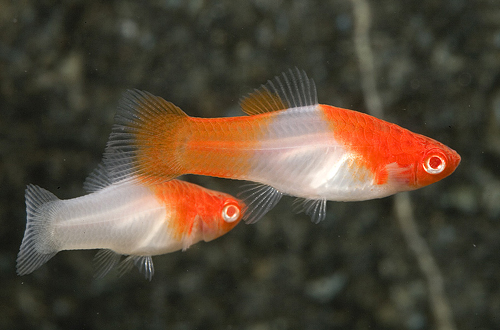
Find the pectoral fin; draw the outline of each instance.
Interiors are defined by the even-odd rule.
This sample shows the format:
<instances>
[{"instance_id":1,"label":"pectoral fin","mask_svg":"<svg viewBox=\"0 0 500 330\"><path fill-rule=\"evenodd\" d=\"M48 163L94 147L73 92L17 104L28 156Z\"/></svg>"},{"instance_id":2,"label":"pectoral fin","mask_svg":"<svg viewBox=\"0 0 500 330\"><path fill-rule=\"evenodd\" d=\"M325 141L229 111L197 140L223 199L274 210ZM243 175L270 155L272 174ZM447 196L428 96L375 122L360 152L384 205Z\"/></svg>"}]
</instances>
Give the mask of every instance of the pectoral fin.
<instances>
[{"instance_id":1,"label":"pectoral fin","mask_svg":"<svg viewBox=\"0 0 500 330\"><path fill-rule=\"evenodd\" d=\"M243 186L247 188L240 193L239 192L238 197L242 198L246 205L243 216L243 220L248 224L255 223L274 207L279 201L283 195L280 191L270 186L254 183Z\"/></svg>"}]
</instances>

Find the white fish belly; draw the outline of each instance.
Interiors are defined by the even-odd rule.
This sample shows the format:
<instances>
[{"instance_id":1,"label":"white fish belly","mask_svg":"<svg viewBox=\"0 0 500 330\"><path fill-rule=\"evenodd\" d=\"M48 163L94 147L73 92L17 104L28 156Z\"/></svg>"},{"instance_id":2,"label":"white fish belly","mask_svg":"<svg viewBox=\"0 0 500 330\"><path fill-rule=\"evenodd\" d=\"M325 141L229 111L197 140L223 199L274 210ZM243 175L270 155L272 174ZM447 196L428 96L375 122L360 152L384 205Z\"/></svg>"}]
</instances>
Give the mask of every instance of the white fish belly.
<instances>
[{"instance_id":1,"label":"white fish belly","mask_svg":"<svg viewBox=\"0 0 500 330\"><path fill-rule=\"evenodd\" d=\"M61 201L62 204L55 215L53 234L54 241L59 245L61 250L84 249L97 249L106 248L121 254L144 255L153 255L167 253L181 248L182 244L172 238L169 232L168 221L172 216L166 206L160 202L148 188L132 183L117 183L91 194L70 200Z\"/></svg>"},{"instance_id":2,"label":"white fish belly","mask_svg":"<svg viewBox=\"0 0 500 330\"><path fill-rule=\"evenodd\" d=\"M316 106L291 109L278 115L270 126L268 135L264 139L260 149L255 151L253 162L255 166L250 174L251 180L272 186L285 194L308 199L321 199L345 201L363 200L387 196L385 188L374 184L374 174L367 169L357 166L355 156L334 139L331 129Z\"/></svg>"}]
</instances>

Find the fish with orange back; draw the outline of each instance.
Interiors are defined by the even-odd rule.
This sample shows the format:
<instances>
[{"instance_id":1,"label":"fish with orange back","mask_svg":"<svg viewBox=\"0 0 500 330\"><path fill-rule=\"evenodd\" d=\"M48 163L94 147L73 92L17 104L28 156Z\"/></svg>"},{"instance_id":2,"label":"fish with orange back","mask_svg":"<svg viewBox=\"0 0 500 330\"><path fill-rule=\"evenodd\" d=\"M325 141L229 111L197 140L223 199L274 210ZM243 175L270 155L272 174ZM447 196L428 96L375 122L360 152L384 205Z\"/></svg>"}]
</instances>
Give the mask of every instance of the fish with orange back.
<instances>
[{"instance_id":1,"label":"fish with orange back","mask_svg":"<svg viewBox=\"0 0 500 330\"><path fill-rule=\"evenodd\" d=\"M116 266L122 275L135 265L150 281L154 273L152 256L185 249L201 240L210 241L225 234L237 225L242 218L244 203L230 195L207 189L184 181L174 180L154 185L150 185L127 179L115 180L111 177L102 163L86 180L84 187L90 194L80 197L67 200L60 200L50 192L35 185L28 185L26 192L27 226L17 259L17 274L22 275L29 274L41 266L61 250L100 249L95 258L96 277L102 277ZM128 255L121 261L121 255Z\"/></svg>"},{"instance_id":2,"label":"fish with orange back","mask_svg":"<svg viewBox=\"0 0 500 330\"><path fill-rule=\"evenodd\" d=\"M283 194L296 196L295 211L307 213L315 224L325 218L327 201L359 201L385 197L403 191L418 189L440 180L451 174L459 164L461 158L454 150L435 140L363 113L318 103L314 81L297 69L278 76L241 100L240 105L248 116L221 118L195 118L187 115L175 105L149 93L137 90L127 91L122 98L105 154L105 162L116 177L132 176L148 182L163 182L184 174L195 174L256 182L242 193L247 206L243 219L249 223L257 221L278 203ZM113 155L122 152L126 155L126 162L118 162Z\"/></svg>"}]
</instances>

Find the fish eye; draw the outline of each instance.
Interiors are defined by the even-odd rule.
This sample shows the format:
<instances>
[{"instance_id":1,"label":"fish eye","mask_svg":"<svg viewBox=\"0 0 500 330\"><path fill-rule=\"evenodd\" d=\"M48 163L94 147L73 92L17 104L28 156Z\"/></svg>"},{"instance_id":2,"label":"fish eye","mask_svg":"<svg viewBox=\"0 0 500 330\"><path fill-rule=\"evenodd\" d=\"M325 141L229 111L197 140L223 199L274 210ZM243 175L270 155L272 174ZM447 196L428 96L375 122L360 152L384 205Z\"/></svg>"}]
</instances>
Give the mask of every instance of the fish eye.
<instances>
[{"instance_id":1,"label":"fish eye","mask_svg":"<svg viewBox=\"0 0 500 330\"><path fill-rule=\"evenodd\" d=\"M222 217L224 221L230 223L235 221L239 219L240 215L240 211L239 207L233 204L229 204L224 207L222 211Z\"/></svg>"},{"instance_id":2,"label":"fish eye","mask_svg":"<svg viewBox=\"0 0 500 330\"><path fill-rule=\"evenodd\" d=\"M423 166L425 171L430 174L438 174L442 172L445 168L446 166L446 162L444 158L438 155L431 155L431 156L427 158L424 162Z\"/></svg>"}]
</instances>

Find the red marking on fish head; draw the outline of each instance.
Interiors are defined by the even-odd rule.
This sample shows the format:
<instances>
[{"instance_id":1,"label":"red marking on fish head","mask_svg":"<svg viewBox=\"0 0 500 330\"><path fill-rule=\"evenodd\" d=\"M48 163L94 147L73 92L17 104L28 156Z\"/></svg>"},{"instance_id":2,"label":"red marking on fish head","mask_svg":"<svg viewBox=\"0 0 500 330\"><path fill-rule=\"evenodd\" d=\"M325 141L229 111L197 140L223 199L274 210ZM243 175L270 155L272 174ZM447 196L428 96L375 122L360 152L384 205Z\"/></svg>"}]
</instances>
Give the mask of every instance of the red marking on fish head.
<instances>
[{"instance_id":1,"label":"red marking on fish head","mask_svg":"<svg viewBox=\"0 0 500 330\"><path fill-rule=\"evenodd\" d=\"M162 184L150 185L150 189L155 193L156 197L167 209L167 217L165 220L168 224L170 236L174 239L180 241L188 238L193 244L201 240L209 241L225 234L237 225L242 217L242 211L245 206L243 202L227 194L208 189L188 182L177 180L172 180Z\"/></svg>"},{"instance_id":2,"label":"red marking on fish head","mask_svg":"<svg viewBox=\"0 0 500 330\"><path fill-rule=\"evenodd\" d=\"M423 187L438 181L452 174L458 166L461 160L461 158L457 152L441 143L437 141L427 138L427 144L421 155L421 156L416 165L416 187Z\"/></svg>"},{"instance_id":3,"label":"red marking on fish head","mask_svg":"<svg viewBox=\"0 0 500 330\"><path fill-rule=\"evenodd\" d=\"M374 176L374 183L378 185L390 184L393 192L417 189L441 180L452 173L460 163L460 156L453 150L441 143L430 138L412 132L399 126L359 112L325 105L319 105L331 127L335 140L355 156L357 166L367 168Z\"/></svg>"},{"instance_id":4,"label":"red marking on fish head","mask_svg":"<svg viewBox=\"0 0 500 330\"><path fill-rule=\"evenodd\" d=\"M387 151L383 157L386 164L384 168L388 172L387 181L400 186L400 191L417 189L441 180L454 172L460 162L460 156L455 151L443 144L435 140L419 134L410 131L393 124L390 124L393 131L384 143Z\"/></svg>"},{"instance_id":5,"label":"red marking on fish head","mask_svg":"<svg viewBox=\"0 0 500 330\"><path fill-rule=\"evenodd\" d=\"M460 162L460 156L455 151L443 144L435 140L394 125L392 128L395 132L387 141L386 148L388 152L384 158L387 164L385 168L388 172L388 182L399 184L401 190L411 190L420 188L441 180L454 172Z\"/></svg>"},{"instance_id":6,"label":"red marking on fish head","mask_svg":"<svg viewBox=\"0 0 500 330\"><path fill-rule=\"evenodd\" d=\"M225 234L234 228L241 221L245 205L243 202L227 194L214 191L210 191L211 195L210 202L205 203L198 205L198 212L204 215L201 217L202 223L202 236L204 241L210 241Z\"/></svg>"}]
</instances>

